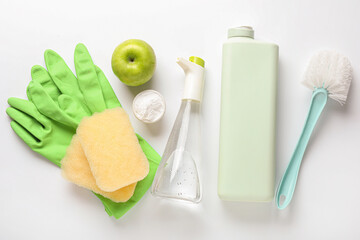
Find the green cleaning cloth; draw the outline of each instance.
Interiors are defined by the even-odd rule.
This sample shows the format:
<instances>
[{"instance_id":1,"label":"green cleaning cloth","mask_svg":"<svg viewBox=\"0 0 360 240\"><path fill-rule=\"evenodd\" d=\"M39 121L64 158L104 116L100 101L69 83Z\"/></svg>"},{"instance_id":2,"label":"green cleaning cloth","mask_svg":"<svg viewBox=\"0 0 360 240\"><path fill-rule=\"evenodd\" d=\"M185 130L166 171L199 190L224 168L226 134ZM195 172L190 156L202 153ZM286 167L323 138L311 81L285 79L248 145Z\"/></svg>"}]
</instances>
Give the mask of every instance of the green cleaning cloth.
<instances>
[{"instance_id":1,"label":"green cleaning cloth","mask_svg":"<svg viewBox=\"0 0 360 240\"><path fill-rule=\"evenodd\" d=\"M98 67L94 65L90 56L86 48L83 44L77 44L75 51L75 65L77 76L76 78L72 72L61 57L53 51L49 50L45 51L45 61L48 71L40 66L34 66L32 69L32 80L29 85L27 91L29 101L11 97L8 101L11 107L7 109L8 115L13 119L11 125L15 132L30 148L44 156L54 163L59 166L78 124L83 117L92 115L95 112L100 112L108 108L121 107L121 106L111 86L102 71ZM96 194L100 199L105 207L106 212L111 216L118 218L122 216L137 203L146 192L151 185L156 171L160 161L160 157L156 151L141 137L137 135L141 147L149 161L150 167L150 171L146 178L138 183L133 196L130 200L125 203L116 203L100 195Z\"/></svg>"}]
</instances>

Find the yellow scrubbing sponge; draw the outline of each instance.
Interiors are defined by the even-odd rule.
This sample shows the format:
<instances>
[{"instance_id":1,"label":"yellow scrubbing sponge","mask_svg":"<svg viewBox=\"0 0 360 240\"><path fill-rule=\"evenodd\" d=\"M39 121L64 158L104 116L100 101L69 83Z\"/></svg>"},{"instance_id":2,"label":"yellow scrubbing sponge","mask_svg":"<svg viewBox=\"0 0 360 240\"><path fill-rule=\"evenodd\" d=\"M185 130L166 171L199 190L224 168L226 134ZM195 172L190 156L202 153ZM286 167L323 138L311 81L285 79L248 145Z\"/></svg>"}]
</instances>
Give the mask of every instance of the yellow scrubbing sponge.
<instances>
[{"instance_id":1,"label":"yellow scrubbing sponge","mask_svg":"<svg viewBox=\"0 0 360 240\"><path fill-rule=\"evenodd\" d=\"M100 113L96 113L92 116L82 120L77 129L77 134L83 150L86 156L93 176L94 176L97 186L102 190L108 192L112 192L141 180L146 177L149 171L149 163L139 144L138 140L132 127L128 116L122 108L115 108L113 109L108 109Z\"/></svg>"},{"instance_id":2,"label":"yellow scrubbing sponge","mask_svg":"<svg viewBox=\"0 0 360 240\"><path fill-rule=\"evenodd\" d=\"M136 182L113 192L106 192L99 189L91 172L90 167L79 140L77 135L74 135L65 155L61 162L62 173L63 177L72 182L80 186L91 190L96 193L100 194L109 199L115 202L125 202L131 198L134 192L136 186Z\"/></svg>"}]
</instances>

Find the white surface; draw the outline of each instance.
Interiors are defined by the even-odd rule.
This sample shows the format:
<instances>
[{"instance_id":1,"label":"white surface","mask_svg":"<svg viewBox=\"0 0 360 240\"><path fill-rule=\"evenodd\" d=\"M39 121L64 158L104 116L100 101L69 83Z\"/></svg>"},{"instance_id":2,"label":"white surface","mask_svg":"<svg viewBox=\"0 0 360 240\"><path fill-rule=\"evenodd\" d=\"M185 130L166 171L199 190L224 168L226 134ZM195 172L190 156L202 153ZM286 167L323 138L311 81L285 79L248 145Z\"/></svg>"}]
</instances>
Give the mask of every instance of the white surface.
<instances>
[{"instance_id":1,"label":"white surface","mask_svg":"<svg viewBox=\"0 0 360 240\"><path fill-rule=\"evenodd\" d=\"M130 1L21 1L1 0L0 5L0 54L1 80L0 97L1 117L0 206L0 239L204 239L360 239L360 144L360 86L358 82L360 58L360 13L360 2L356 0L317 1L311 0L288 1L284 0L210 1L160 1L156 0ZM202 166L203 200L198 206L184 205L154 198L148 193L131 211L119 220L107 216L99 200L88 191L79 188L62 179L58 168L39 155L34 153L14 134L9 125L10 121L4 112L7 106L6 99L11 96L26 97L25 90L30 78L30 67L35 64L43 64L43 51L48 48L55 50L73 67L73 51L78 41L86 44L96 64L102 68L127 112L131 114L131 104L134 96L142 90L152 88L163 94L167 103L167 112L161 121L153 125L145 125L130 114L135 129L150 142L158 152L162 153L180 104L184 77L182 69L175 63L177 57L195 55L206 60L206 80L203 104L204 150ZM277 184L289 160L302 128L308 108L311 92L300 84L301 78L308 60L319 49L335 49L348 56L354 66L354 78L347 104L343 107L334 101L330 101L317 127L306 154L294 198L290 207L281 212L276 209L274 204L228 203L220 201L216 194L221 61L221 44L226 39L227 27L249 24L254 27L256 38L278 43L280 47L280 74L278 92L277 171ZM158 62L154 79L144 86L136 88L128 88L117 80L111 70L110 61L112 52L119 43L130 38L140 38L152 45L156 53Z\"/></svg>"}]
</instances>

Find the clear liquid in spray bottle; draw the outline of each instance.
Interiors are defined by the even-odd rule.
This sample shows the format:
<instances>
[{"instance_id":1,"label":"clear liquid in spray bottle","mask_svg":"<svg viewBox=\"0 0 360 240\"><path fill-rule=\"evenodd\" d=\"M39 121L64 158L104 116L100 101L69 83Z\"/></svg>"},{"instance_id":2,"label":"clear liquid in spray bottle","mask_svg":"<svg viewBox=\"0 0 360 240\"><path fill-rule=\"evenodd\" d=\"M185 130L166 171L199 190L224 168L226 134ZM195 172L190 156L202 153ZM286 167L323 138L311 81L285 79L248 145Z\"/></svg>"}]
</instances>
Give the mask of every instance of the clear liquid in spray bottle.
<instances>
[{"instance_id":1,"label":"clear liquid in spray bottle","mask_svg":"<svg viewBox=\"0 0 360 240\"><path fill-rule=\"evenodd\" d=\"M184 92L179 112L176 119L165 149L161 162L152 185L151 191L154 196L183 200L198 203L201 199L201 185L196 163L201 160L200 137L200 107L202 99L202 95L204 82L204 60L197 57L190 57L189 61L183 58L178 58L177 62L185 73L185 85Z\"/></svg>"}]
</instances>

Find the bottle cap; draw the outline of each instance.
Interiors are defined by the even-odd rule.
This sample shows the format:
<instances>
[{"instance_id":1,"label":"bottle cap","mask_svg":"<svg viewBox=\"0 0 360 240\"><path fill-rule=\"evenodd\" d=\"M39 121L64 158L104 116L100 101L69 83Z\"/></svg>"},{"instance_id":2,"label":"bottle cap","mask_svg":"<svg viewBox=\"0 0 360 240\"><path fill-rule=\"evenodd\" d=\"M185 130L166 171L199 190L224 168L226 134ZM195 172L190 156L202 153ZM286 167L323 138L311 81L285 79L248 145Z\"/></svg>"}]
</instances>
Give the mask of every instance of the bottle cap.
<instances>
[{"instance_id":1,"label":"bottle cap","mask_svg":"<svg viewBox=\"0 0 360 240\"><path fill-rule=\"evenodd\" d=\"M239 26L241 27L230 28L228 31L228 38L235 37L243 37L254 38L254 31L252 27L248 26Z\"/></svg>"},{"instance_id":2,"label":"bottle cap","mask_svg":"<svg viewBox=\"0 0 360 240\"><path fill-rule=\"evenodd\" d=\"M202 58L194 56L190 56L192 57L189 57L189 61L197 64L204 68L205 64L205 62Z\"/></svg>"}]
</instances>

